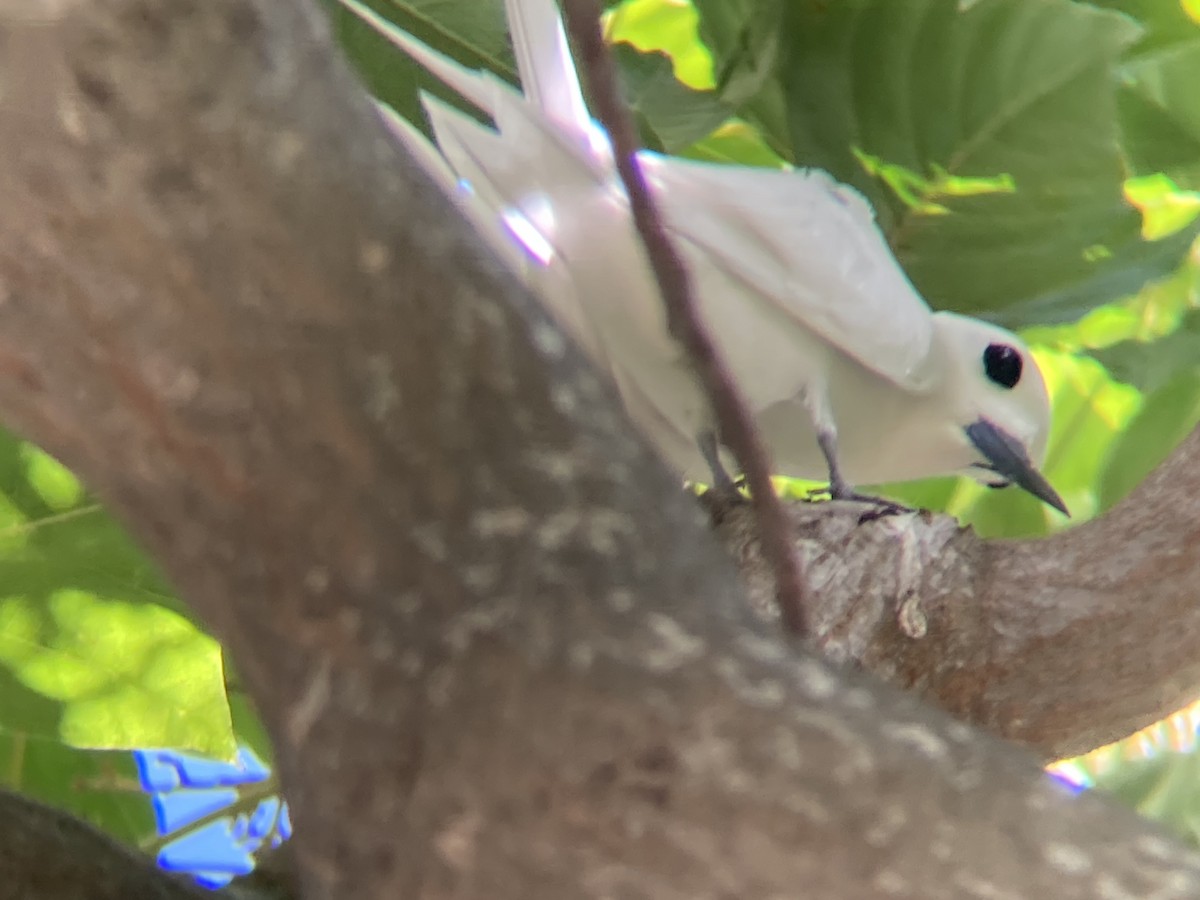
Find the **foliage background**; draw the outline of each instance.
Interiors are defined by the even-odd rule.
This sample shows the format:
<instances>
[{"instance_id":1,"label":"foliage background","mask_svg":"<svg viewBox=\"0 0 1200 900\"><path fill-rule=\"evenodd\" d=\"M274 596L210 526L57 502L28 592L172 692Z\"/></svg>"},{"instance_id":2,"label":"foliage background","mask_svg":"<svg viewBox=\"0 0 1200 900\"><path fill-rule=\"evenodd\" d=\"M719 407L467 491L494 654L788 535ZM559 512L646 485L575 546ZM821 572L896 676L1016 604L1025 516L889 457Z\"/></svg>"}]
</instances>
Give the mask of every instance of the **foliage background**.
<instances>
[{"instance_id":1,"label":"foliage background","mask_svg":"<svg viewBox=\"0 0 1200 900\"><path fill-rule=\"evenodd\" d=\"M1200 68L1200 0L626 0L609 6L605 27L616 47L624 88L650 148L719 163L824 168L867 195L901 263L931 305L981 316L1023 331L1047 376L1055 417L1045 470L1076 516L1070 522L1029 497L950 479L887 487L899 500L952 512L988 536L1042 535L1099 514L1121 499L1200 421ZM226 659L155 569L70 473L29 443L0 432L0 780L69 809L130 841L154 850L161 844L128 750L171 746L230 760L239 744L270 760L269 744ZM1079 779L1094 780L1196 841L1200 838L1200 758L1152 750L1192 748L1197 723L1190 713L1137 739L1060 768ZM464 63L516 81L500 0L370 0L371 8ZM327 0L335 29L371 92L423 128L418 89L446 94L357 16Z\"/></svg>"}]
</instances>

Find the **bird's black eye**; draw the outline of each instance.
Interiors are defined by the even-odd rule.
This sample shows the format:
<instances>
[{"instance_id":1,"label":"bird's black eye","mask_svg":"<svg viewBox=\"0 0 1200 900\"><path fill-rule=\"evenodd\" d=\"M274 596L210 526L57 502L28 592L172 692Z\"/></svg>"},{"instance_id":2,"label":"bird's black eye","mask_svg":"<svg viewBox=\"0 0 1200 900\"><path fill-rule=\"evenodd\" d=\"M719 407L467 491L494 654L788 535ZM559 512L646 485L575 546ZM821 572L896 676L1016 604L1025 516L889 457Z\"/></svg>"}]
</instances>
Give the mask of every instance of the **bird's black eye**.
<instances>
[{"instance_id":1,"label":"bird's black eye","mask_svg":"<svg viewBox=\"0 0 1200 900\"><path fill-rule=\"evenodd\" d=\"M986 374L989 379L1007 389L1012 389L1020 381L1022 370L1022 358L1020 352L1012 345L995 343L988 346L984 352L983 359Z\"/></svg>"}]
</instances>

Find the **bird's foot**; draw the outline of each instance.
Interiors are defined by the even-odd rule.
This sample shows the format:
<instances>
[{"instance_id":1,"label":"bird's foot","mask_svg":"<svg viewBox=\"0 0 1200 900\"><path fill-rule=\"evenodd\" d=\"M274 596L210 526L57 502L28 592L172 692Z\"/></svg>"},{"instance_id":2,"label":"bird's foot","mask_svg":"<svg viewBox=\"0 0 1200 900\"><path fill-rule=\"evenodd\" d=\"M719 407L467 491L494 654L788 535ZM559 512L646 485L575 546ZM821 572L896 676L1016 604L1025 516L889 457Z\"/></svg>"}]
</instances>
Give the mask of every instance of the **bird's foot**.
<instances>
[{"instance_id":1,"label":"bird's foot","mask_svg":"<svg viewBox=\"0 0 1200 900\"><path fill-rule=\"evenodd\" d=\"M742 490L744 482L740 478L736 480L725 480L708 486L701 495L709 500L729 505L748 502L748 497Z\"/></svg>"},{"instance_id":2,"label":"bird's foot","mask_svg":"<svg viewBox=\"0 0 1200 900\"><path fill-rule=\"evenodd\" d=\"M739 484L731 479L726 482L709 486L697 495L697 499L707 512L713 523L717 525L721 524L732 511L749 503L749 499L739 488Z\"/></svg>"},{"instance_id":3,"label":"bird's foot","mask_svg":"<svg viewBox=\"0 0 1200 900\"><path fill-rule=\"evenodd\" d=\"M870 505L875 508L866 511L859 516L859 524L865 523L889 516L905 514L915 512L912 508L883 497L860 493L844 482L834 482L824 488L817 489L809 493L808 498L811 500L823 498L830 500L856 502Z\"/></svg>"}]
</instances>

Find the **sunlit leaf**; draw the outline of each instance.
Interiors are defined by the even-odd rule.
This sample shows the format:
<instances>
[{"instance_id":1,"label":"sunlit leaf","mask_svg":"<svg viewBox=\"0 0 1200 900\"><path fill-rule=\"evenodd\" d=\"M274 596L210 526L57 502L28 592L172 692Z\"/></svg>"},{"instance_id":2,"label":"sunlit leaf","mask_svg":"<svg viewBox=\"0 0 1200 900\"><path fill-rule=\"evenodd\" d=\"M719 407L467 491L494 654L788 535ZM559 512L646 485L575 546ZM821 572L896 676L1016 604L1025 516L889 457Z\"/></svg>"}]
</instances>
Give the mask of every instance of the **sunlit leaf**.
<instances>
[{"instance_id":1,"label":"sunlit leaf","mask_svg":"<svg viewBox=\"0 0 1200 900\"><path fill-rule=\"evenodd\" d=\"M928 176L869 154L854 146L851 151L867 173L880 179L891 189L895 196L915 213L923 215L947 215L952 211L937 201L949 197L963 197L999 193L1013 193L1017 189L1014 180L1006 173L983 177L955 176L936 164L930 166L931 172Z\"/></svg>"},{"instance_id":2,"label":"sunlit leaf","mask_svg":"<svg viewBox=\"0 0 1200 900\"><path fill-rule=\"evenodd\" d=\"M38 449L0 432L0 732L13 740L38 739L85 747L127 748L151 742L177 744L220 754L233 746L220 649L188 617L157 571L114 522L85 493L73 475Z\"/></svg>"},{"instance_id":3,"label":"sunlit leaf","mask_svg":"<svg viewBox=\"0 0 1200 900\"><path fill-rule=\"evenodd\" d=\"M1141 409L1126 431L1110 448L1099 487L1099 500L1102 508L1108 508L1124 497L1146 477L1192 430L1200 420L1200 358L1195 358L1191 371L1181 374L1146 397Z\"/></svg>"},{"instance_id":4,"label":"sunlit leaf","mask_svg":"<svg viewBox=\"0 0 1200 900\"><path fill-rule=\"evenodd\" d=\"M645 52L662 51L671 58L675 77L684 85L697 90L709 90L716 86L711 53L700 40L697 32L698 15L692 4L678 0L624 0L606 14L606 36L610 42L627 42Z\"/></svg>"},{"instance_id":5,"label":"sunlit leaf","mask_svg":"<svg viewBox=\"0 0 1200 900\"><path fill-rule=\"evenodd\" d=\"M1182 190L1164 173L1155 174L1127 180L1125 187L1126 195L1142 212L1143 218L1142 234L1148 240L1157 240L1185 229L1200 215L1200 193Z\"/></svg>"},{"instance_id":6,"label":"sunlit leaf","mask_svg":"<svg viewBox=\"0 0 1200 900\"><path fill-rule=\"evenodd\" d=\"M1124 804L1161 823L1194 846L1200 843L1200 806L1196 802L1196 789L1200 782L1200 754L1165 753L1157 756L1128 762L1105 773L1097 779L1097 788L1113 795Z\"/></svg>"},{"instance_id":7,"label":"sunlit leaf","mask_svg":"<svg viewBox=\"0 0 1200 900\"><path fill-rule=\"evenodd\" d=\"M1130 342L1129 346L1110 354L1094 353L1114 374L1117 379L1144 389L1152 380L1160 384L1175 374L1175 369L1163 369L1158 361L1167 359L1149 348L1149 343L1168 336L1180 328L1187 311L1200 303L1200 254L1194 251L1179 268L1167 278L1148 283L1134 296L1095 308L1075 324L1026 328L1023 333L1030 342L1065 351L1102 350L1124 342ZM1144 368L1148 374L1139 374Z\"/></svg>"},{"instance_id":8,"label":"sunlit leaf","mask_svg":"<svg viewBox=\"0 0 1200 900\"><path fill-rule=\"evenodd\" d=\"M796 162L819 166L863 190L872 201L902 263L922 293L936 306L990 315L1008 324L1076 317L1095 306L1137 289L1143 281L1173 269L1196 229L1153 244L1142 239L1138 212L1123 198L1124 165L1120 153L1115 100L1116 68L1140 32L1128 18L1065 0L1041 2L926 0L901 4L880 0L847 0L833 4L803 2L788 5L782 32L790 42L784 76ZM1009 183L1016 189L969 195L942 194L934 210L887 186L862 166L862 153L895 171L905 170L931 182L944 175Z\"/></svg>"},{"instance_id":9,"label":"sunlit leaf","mask_svg":"<svg viewBox=\"0 0 1200 900\"><path fill-rule=\"evenodd\" d=\"M61 589L36 597L10 595L0 599L0 665L13 685L31 692L54 705L53 723L42 716L21 716L21 705L0 703L0 727L9 732L57 739L73 746L93 748L133 748L149 745L177 746L217 753L232 752L232 739L218 644L175 613L151 604L124 603L76 590Z\"/></svg>"},{"instance_id":10,"label":"sunlit leaf","mask_svg":"<svg viewBox=\"0 0 1200 900\"><path fill-rule=\"evenodd\" d=\"M80 505L83 500L84 490L77 478L64 466L52 457L29 444L20 445L19 453L25 465L25 474L29 485L49 507L57 512L65 511Z\"/></svg>"},{"instance_id":11,"label":"sunlit leaf","mask_svg":"<svg viewBox=\"0 0 1200 900\"><path fill-rule=\"evenodd\" d=\"M757 129L746 122L735 120L725 123L705 138L683 151L680 155L690 158L726 164L748 165L782 169L787 163L765 143Z\"/></svg>"}]
</instances>

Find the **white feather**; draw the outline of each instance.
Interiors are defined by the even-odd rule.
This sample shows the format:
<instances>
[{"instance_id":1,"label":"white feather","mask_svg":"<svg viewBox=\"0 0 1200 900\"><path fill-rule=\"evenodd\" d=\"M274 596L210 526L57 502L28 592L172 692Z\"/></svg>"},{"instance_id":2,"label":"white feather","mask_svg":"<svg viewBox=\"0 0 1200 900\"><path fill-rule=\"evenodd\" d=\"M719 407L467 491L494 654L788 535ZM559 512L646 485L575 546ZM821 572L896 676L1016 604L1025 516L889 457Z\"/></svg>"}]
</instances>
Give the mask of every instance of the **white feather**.
<instances>
[{"instance_id":1,"label":"white feather","mask_svg":"<svg viewBox=\"0 0 1200 900\"><path fill-rule=\"evenodd\" d=\"M931 377L930 354L933 321L930 310L899 267L878 228L869 204L852 188L836 183L826 172L720 167L679 159L658 158L646 166L654 182L656 198L675 234L691 241L708 252L707 266L720 268L746 285L746 294L787 312L800 326L812 330L855 359L900 386L915 390L927 389ZM875 338L866 344L862 339L864 319L872 323Z\"/></svg>"}]
</instances>

